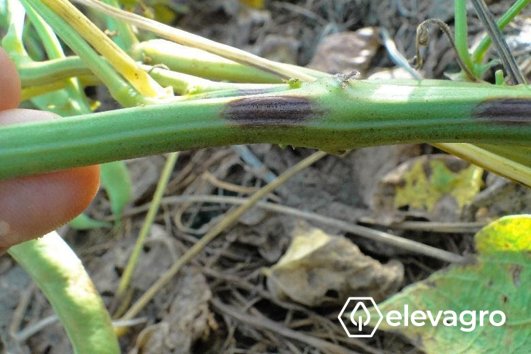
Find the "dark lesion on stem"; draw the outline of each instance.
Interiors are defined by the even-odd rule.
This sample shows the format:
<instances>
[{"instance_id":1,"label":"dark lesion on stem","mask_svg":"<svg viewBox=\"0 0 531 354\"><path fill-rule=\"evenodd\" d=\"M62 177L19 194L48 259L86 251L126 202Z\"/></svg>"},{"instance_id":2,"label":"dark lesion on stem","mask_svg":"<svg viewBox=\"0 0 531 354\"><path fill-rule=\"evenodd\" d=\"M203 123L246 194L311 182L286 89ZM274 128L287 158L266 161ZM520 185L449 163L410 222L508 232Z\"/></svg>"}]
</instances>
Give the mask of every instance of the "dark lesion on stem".
<instances>
[{"instance_id":1,"label":"dark lesion on stem","mask_svg":"<svg viewBox=\"0 0 531 354\"><path fill-rule=\"evenodd\" d=\"M302 125L324 114L313 101L304 97L288 96L263 96L261 97L248 97L236 99L228 103L227 107L223 110L223 118L234 124L250 127L279 126L289 127Z\"/></svg>"},{"instance_id":2,"label":"dark lesion on stem","mask_svg":"<svg viewBox=\"0 0 531 354\"><path fill-rule=\"evenodd\" d=\"M484 121L499 124L515 125L514 124L529 126L527 125L531 125L531 99L519 98L500 98L496 99L493 99L482 102L474 109L473 114L474 118Z\"/></svg>"}]
</instances>

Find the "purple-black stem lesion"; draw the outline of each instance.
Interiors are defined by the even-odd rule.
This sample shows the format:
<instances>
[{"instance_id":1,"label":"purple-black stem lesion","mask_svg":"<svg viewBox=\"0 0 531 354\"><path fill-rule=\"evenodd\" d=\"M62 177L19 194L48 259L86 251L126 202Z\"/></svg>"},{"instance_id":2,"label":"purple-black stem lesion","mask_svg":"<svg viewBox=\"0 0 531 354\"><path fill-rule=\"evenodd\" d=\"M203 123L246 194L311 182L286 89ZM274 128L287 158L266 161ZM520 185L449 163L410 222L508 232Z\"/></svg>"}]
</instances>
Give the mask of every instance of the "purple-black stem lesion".
<instances>
[{"instance_id":1,"label":"purple-black stem lesion","mask_svg":"<svg viewBox=\"0 0 531 354\"><path fill-rule=\"evenodd\" d=\"M315 102L308 98L296 96L277 96L249 97L239 98L229 102L223 112L223 118L230 122L243 127L256 127L273 126L290 127L303 125L321 116L326 112Z\"/></svg>"},{"instance_id":2,"label":"purple-black stem lesion","mask_svg":"<svg viewBox=\"0 0 531 354\"><path fill-rule=\"evenodd\" d=\"M473 112L473 117L482 121L500 124L515 125L513 124L524 125L531 125L531 99L519 98L498 98L484 101L477 105Z\"/></svg>"}]
</instances>

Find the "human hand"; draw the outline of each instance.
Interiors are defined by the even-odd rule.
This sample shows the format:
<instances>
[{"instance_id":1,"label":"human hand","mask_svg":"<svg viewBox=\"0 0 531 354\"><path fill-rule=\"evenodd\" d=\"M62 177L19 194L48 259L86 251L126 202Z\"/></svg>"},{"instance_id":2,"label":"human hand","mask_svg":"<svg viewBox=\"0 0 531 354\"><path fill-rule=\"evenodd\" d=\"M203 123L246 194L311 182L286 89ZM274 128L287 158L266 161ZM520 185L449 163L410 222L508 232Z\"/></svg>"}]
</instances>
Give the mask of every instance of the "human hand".
<instances>
[{"instance_id":1,"label":"human hand","mask_svg":"<svg viewBox=\"0 0 531 354\"><path fill-rule=\"evenodd\" d=\"M44 235L70 220L84 210L93 198L99 187L99 166L89 166L40 175L0 181L0 254L10 246ZM16 109L20 99L20 81L14 65L8 58L7 54L0 47L0 126L20 122L56 119L56 115L48 112L22 109ZM0 169L2 164L0 160Z\"/></svg>"}]
</instances>

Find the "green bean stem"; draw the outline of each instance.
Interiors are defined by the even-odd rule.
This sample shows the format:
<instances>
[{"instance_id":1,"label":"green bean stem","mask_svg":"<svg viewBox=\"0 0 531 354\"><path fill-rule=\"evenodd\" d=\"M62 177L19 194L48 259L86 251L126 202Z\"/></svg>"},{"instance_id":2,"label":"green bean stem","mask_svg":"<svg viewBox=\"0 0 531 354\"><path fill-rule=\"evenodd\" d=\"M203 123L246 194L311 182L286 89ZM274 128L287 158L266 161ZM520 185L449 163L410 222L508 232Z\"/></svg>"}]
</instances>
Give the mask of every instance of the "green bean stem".
<instances>
[{"instance_id":1,"label":"green bean stem","mask_svg":"<svg viewBox=\"0 0 531 354\"><path fill-rule=\"evenodd\" d=\"M166 152L225 145L253 143L270 143L318 148L330 152L339 152L356 147L399 143L438 142L460 142L522 146L531 146L531 126L530 117L531 93L527 87L501 87L485 84L473 84L431 80L421 81L345 81L337 77L320 79L313 83L294 83L284 92L255 95L194 100L181 100L171 103L131 108L65 118L61 120L8 126L0 128L0 178L7 178Z\"/></svg>"}]
</instances>

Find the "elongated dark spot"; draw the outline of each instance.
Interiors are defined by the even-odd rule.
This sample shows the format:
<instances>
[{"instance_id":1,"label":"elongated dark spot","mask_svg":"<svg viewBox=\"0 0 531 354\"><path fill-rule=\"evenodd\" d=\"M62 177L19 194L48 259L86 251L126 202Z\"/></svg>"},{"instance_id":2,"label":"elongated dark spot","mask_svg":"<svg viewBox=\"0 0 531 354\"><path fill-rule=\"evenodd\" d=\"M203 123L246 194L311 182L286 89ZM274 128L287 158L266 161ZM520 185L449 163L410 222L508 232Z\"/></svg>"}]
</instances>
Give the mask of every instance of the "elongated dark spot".
<instances>
[{"instance_id":1,"label":"elongated dark spot","mask_svg":"<svg viewBox=\"0 0 531 354\"><path fill-rule=\"evenodd\" d=\"M531 124L531 99L511 98L507 98L505 99L498 99L490 100L480 103L474 110L473 115L475 118L499 124L511 124L526 125Z\"/></svg>"},{"instance_id":2,"label":"elongated dark spot","mask_svg":"<svg viewBox=\"0 0 531 354\"><path fill-rule=\"evenodd\" d=\"M512 276L513 284L517 287L519 287L521 284L521 278L522 266L520 265L514 265L510 267L510 271Z\"/></svg>"},{"instance_id":3,"label":"elongated dark spot","mask_svg":"<svg viewBox=\"0 0 531 354\"><path fill-rule=\"evenodd\" d=\"M270 96L268 97L251 97L238 99L230 102L223 113L225 119L238 124L252 127L255 126L293 126L300 125L320 115L319 110L315 108L311 101L303 97L283 96Z\"/></svg>"}]
</instances>

